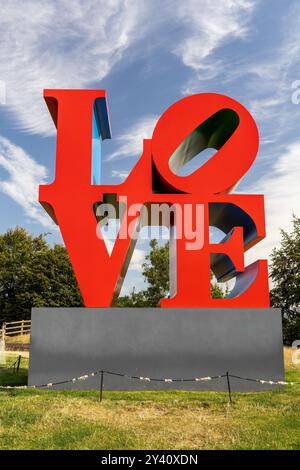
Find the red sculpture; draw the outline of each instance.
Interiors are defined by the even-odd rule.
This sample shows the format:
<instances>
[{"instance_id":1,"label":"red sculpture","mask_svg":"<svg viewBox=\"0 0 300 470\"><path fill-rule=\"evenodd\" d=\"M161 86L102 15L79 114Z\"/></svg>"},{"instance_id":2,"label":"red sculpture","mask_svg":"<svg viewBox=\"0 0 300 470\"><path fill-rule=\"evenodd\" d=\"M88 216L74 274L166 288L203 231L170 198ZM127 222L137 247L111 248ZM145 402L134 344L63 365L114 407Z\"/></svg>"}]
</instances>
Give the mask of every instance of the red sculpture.
<instances>
[{"instance_id":1,"label":"red sculpture","mask_svg":"<svg viewBox=\"0 0 300 470\"><path fill-rule=\"evenodd\" d=\"M171 285L170 298L162 299L160 305L166 307L269 307L267 260L260 260L247 267L244 266L244 252L265 237L264 200L262 195L230 194L251 166L256 156L259 140L256 124L250 114L241 104L230 98L219 94L197 94L178 101L163 114L155 127L152 139L145 140L142 156L126 180L120 185L91 185L91 165L92 115L96 111L102 138L109 136L105 92L101 90L45 90L44 96L57 130L56 176L53 184L40 186L39 200L60 228L86 307L107 307L113 305L120 291L136 241L138 233L142 226L160 223L148 213L153 205L165 204L173 210L168 224L171 235ZM96 208L111 201L121 219L120 231L110 256L98 226L106 217L97 217ZM188 177L177 175L179 168L205 148L216 148L216 154ZM210 277L211 269L221 282L236 277L236 284L228 298L212 299L210 291ZM187 213L192 221L201 215L202 243L197 245L184 230L185 218L181 215ZM224 232L224 239L219 243L211 243L209 237L209 226L215 226ZM126 195L126 208L121 210L120 205Z\"/></svg>"}]
</instances>

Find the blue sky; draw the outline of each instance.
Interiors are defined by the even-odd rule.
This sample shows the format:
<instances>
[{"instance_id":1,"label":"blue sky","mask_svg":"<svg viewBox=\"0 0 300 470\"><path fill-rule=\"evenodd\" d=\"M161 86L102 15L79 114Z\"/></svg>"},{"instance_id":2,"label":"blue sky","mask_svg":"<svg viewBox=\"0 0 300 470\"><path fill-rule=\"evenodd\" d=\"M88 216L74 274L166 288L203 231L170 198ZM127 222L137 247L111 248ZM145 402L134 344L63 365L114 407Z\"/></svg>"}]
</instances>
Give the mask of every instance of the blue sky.
<instances>
[{"instance_id":1,"label":"blue sky","mask_svg":"<svg viewBox=\"0 0 300 470\"><path fill-rule=\"evenodd\" d=\"M104 141L102 148L102 167L103 183L121 183L140 156L143 138L150 138L156 121L161 113L174 102L188 94L206 92L224 93L244 104L252 113L258 125L260 134L260 150L255 163L238 188L238 192L264 193L266 197L267 227L267 238L247 255L248 261L267 257L280 239L279 227L289 229L292 212L299 215L300 185L300 104L292 103L293 83L300 78L300 5L299 1L265 0L163 0L122 0L4 1L0 0L0 209L0 232L19 224L33 233L50 232L49 242L62 242L59 231L36 201L38 184L52 181L54 175L55 155L55 130L42 96L44 88L98 88L107 90L112 129L112 139ZM147 246L147 241L140 241L137 246L123 292L129 291L133 286L142 287L140 271Z\"/></svg>"}]
</instances>

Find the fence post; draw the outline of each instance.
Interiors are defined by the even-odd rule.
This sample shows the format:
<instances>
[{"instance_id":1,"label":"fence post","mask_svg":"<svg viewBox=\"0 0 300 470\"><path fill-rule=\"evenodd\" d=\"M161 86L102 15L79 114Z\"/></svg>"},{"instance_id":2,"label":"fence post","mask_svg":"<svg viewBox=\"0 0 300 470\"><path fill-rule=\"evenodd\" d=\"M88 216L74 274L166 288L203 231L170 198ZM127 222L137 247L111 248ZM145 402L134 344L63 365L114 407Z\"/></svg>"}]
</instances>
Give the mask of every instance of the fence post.
<instances>
[{"instance_id":1,"label":"fence post","mask_svg":"<svg viewBox=\"0 0 300 470\"><path fill-rule=\"evenodd\" d=\"M22 320L21 323L21 335L23 338L24 328L24 320Z\"/></svg>"},{"instance_id":2,"label":"fence post","mask_svg":"<svg viewBox=\"0 0 300 470\"><path fill-rule=\"evenodd\" d=\"M0 332L0 355L2 355L5 351L5 323L3 323ZM2 356L1 359L0 357L1 361L2 361Z\"/></svg>"},{"instance_id":3,"label":"fence post","mask_svg":"<svg viewBox=\"0 0 300 470\"><path fill-rule=\"evenodd\" d=\"M231 405L232 402L231 392L230 381L229 376L229 372L226 372L227 381L228 389L229 399Z\"/></svg>"},{"instance_id":4,"label":"fence post","mask_svg":"<svg viewBox=\"0 0 300 470\"><path fill-rule=\"evenodd\" d=\"M22 356L20 355L19 354L16 368L16 373L18 374L19 372L21 361Z\"/></svg>"},{"instance_id":5,"label":"fence post","mask_svg":"<svg viewBox=\"0 0 300 470\"><path fill-rule=\"evenodd\" d=\"M103 386L104 376L104 372L105 371L101 370L101 375L100 388L100 392L99 401L102 402L103 394Z\"/></svg>"},{"instance_id":6,"label":"fence post","mask_svg":"<svg viewBox=\"0 0 300 470\"><path fill-rule=\"evenodd\" d=\"M2 340L4 347L4 351L5 349L5 345L6 329L6 324L5 321L2 325Z\"/></svg>"}]
</instances>

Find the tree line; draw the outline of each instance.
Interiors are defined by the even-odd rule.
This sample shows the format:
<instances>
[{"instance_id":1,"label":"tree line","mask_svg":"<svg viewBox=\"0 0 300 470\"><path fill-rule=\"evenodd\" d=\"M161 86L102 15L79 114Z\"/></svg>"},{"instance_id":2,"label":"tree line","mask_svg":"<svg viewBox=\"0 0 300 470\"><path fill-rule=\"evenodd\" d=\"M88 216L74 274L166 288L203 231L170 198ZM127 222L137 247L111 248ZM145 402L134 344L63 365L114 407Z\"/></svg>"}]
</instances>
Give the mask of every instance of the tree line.
<instances>
[{"instance_id":1,"label":"tree line","mask_svg":"<svg viewBox=\"0 0 300 470\"><path fill-rule=\"evenodd\" d=\"M0 235L0 325L4 322L31 318L31 307L84 307L83 301L65 247L56 243L52 248L48 245L45 234L34 236L30 234L23 228L18 227ZM280 308L282 313L284 341L287 345L300 338L300 218L293 216L293 228L291 232L281 231L281 243L279 247L274 249L271 255L270 272L270 277L273 282L273 286L271 290L271 306ZM145 307L158 306L160 299L168 295L169 287L169 250L168 243L160 247L156 240L150 240L150 251L146 257L142 267L142 274L146 284L146 288L140 291L133 290L130 295L118 298L118 307ZM217 298L223 297L225 293L213 279L211 285L212 297Z\"/></svg>"}]
</instances>

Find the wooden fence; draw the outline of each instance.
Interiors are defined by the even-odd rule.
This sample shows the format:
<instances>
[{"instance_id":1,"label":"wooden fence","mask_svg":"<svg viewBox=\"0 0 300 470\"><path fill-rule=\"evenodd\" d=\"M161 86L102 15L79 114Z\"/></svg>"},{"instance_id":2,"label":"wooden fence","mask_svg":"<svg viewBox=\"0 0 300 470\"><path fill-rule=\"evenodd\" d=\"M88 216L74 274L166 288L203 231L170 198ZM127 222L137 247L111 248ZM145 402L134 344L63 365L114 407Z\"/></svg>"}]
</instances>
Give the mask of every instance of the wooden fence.
<instances>
[{"instance_id":1,"label":"wooden fence","mask_svg":"<svg viewBox=\"0 0 300 470\"><path fill-rule=\"evenodd\" d=\"M31 330L31 320L20 320L22 321L7 322L2 324L2 326L0 330L0 337L4 342L8 339L18 337L22 337L26 335L29 335Z\"/></svg>"}]
</instances>

